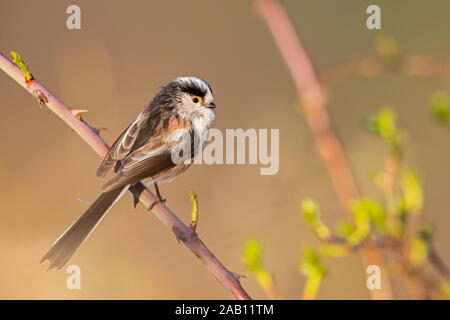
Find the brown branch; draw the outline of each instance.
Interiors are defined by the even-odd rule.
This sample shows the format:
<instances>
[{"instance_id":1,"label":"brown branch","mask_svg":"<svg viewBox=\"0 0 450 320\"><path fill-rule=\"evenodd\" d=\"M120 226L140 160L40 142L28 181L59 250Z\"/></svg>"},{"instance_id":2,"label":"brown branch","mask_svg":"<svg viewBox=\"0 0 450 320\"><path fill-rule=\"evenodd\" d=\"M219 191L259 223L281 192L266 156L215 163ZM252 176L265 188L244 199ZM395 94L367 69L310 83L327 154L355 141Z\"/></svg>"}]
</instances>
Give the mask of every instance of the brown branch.
<instances>
[{"instance_id":1,"label":"brown branch","mask_svg":"<svg viewBox=\"0 0 450 320\"><path fill-rule=\"evenodd\" d=\"M360 197L354 178L340 142L333 130L327 109L327 96L324 89L319 81L311 62L298 37L282 4L277 0L255 0L257 6L271 33L290 72L301 100L308 124L314 136L316 146L330 176L341 205L349 218L349 204ZM362 252L363 261L366 267L370 265L379 265L382 271L381 282L381 289L369 291L373 299L392 299L392 294L388 274L384 265L384 258L379 250L363 247Z\"/></svg>"},{"instance_id":2,"label":"brown branch","mask_svg":"<svg viewBox=\"0 0 450 320\"><path fill-rule=\"evenodd\" d=\"M373 57L359 57L357 58L349 59L335 66L326 69L320 72L320 79L323 84L328 86L345 81L353 77L358 76L369 78L376 77L386 72L386 67L383 62L379 58Z\"/></svg>"},{"instance_id":3,"label":"brown branch","mask_svg":"<svg viewBox=\"0 0 450 320\"><path fill-rule=\"evenodd\" d=\"M12 62L7 57L0 53L0 68L23 87L31 94L36 97L41 105L47 107L57 115L77 133L99 156L103 157L108 152L109 147L99 135L98 130L90 126L81 119L79 112L73 110L67 106L57 98L40 83L36 79L26 80L21 70ZM192 252L205 266L209 270L234 299L251 299L232 272L226 269L224 266L206 246L194 231L182 222L168 207L161 203L159 203L151 210L168 228L174 232L178 240L183 242ZM142 182L130 187L130 190L146 208L158 198L148 190Z\"/></svg>"}]
</instances>

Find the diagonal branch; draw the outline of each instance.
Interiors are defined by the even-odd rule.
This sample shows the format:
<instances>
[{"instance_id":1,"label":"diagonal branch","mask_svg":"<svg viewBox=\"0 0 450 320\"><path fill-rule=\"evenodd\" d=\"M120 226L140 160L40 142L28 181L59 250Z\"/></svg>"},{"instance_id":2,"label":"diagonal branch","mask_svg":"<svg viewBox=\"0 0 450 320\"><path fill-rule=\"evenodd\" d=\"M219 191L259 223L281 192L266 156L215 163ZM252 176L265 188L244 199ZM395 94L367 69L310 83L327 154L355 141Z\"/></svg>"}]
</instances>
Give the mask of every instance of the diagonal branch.
<instances>
[{"instance_id":1,"label":"diagonal branch","mask_svg":"<svg viewBox=\"0 0 450 320\"><path fill-rule=\"evenodd\" d=\"M108 151L109 147L99 135L98 130L88 125L85 121L81 119L79 110L74 110L68 107L43 86L40 82L33 78L29 79L25 79L24 75L18 66L17 66L0 52L0 68L23 87L31 94L37 98L40 104L46 106L58 116L78 134L99 156L104 157ZM233 273L228 270L224 266L206 246L192 229L183 223L168 207L161 203L159 203L151 210L168 228L174 232L178 240L184 243L187 248L199 259L229 293L233 298L246 300L251 299ZM158 198L152 192L148 190L142 182L141 182L129 188L133 194L146 208Z\"/></svg>"},{"instance_id":2,"label":"diagonal branch","mask_svg":"<svg viewBox=\"0 0 450 320\"><path fill-rule=\"evenodd\" d=\"M300 95L307 122L313 134L316 146L330 176L341 205L349 218L349 204L360 197L353 174L340 142L332 126L327 109L327 97L324 89L319 81L313 66L298 37L282 4L277 0L255 0L258 9L267 25L290 72L299 95ZM381 289L370 291L373 299L392 299L391 289L382 255L378 249L363 248L362 256L365 266L374 265L380 266L382 271Z\"/></svg>"}]
</instances>

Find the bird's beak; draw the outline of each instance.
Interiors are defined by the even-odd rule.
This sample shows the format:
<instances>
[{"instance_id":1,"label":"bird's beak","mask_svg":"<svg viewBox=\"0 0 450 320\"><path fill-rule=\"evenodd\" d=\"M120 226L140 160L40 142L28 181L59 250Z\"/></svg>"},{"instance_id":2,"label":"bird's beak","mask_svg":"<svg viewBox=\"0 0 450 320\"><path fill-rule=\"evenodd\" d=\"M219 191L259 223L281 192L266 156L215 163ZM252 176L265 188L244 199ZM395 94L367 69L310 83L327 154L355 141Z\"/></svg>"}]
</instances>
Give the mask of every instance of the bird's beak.
<instances>
[{"instance_id":1,"label":"bird's beak","mask_svg":"<svg viewBox=\"0 0 450 320\"><path fill-rule=\"evenodd\" d=\"M206 107L214 109L215 107L216 109L216 107L215 103L212 102L207 106Z\"/></svg>"}]
</instances>

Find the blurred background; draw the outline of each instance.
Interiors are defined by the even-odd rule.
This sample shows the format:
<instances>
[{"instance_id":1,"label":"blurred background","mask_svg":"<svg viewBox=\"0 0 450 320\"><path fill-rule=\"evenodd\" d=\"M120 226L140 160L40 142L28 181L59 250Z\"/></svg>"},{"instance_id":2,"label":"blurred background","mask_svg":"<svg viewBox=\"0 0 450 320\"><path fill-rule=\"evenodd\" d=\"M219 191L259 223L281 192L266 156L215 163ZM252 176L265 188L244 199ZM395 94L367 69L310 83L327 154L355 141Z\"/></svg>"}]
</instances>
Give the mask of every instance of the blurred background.
<instances>
[{"instance_id":1,"label":"blurred background","mask_svg":"<svg viewBox=\"0 0 450 320\"><path fill-rule=\"evenodd\" d=\"M0 1L0 51L8 56L11 49L21 54L35 77L70 107L90 110L83 118L92 126L109 128L100 135L111 144L162 85L181 75L194 75L206 79L213 87L217 106L214 128L280 128L280 170L275 176L260 176L259 165L196 165L172 183L160 186L168 206L187 224L190 220L189 190L198 192L200 211L198 232L205 243L230 270L250 276L241 282L253 298L267 297L246 269L242 259L244 242L254 236L264 244L266 266L274 275L281 295L289 300L300 297L306 279L298 272L302 245L318 241L301 216L300 205L302 198L311 197L320 204L323 218L331 227L344 217L326 170L315 149L312 136L304 118L297 113L299 99L290 76L266 26L249 0L212 1L32 1ZM85 143L49 110L41 110L35 100L10 78L0 72L0 148L2 152L0 165L0 299L229 299L228 294L193 255L175 240L174 236L156 217L140 206L134 211L131 194L127 194L111 211L69 262L81 267L82 290L67 290L65 270L46 272L48 266L38 262L52 243L89 206L82 201L94 201L102 183L94 175L101 160ZM449 196L450 130L433 124L429 105L430 95L437 90L449 91L449 79L412 77L398 74L387 74L374 79L354 78L329 88L329 111L364 195L377 198L381 195L370 179L372 172L383 167L386 150L381 141L363 131L363 120L387 104L397 111L400 126L408 131L407 163L419 171L424 182L425 198L424 219L437 226L436 245L444 261L450 261L448 224L450 220L445 204ZM306 1L284 0L298 34L317 68L325 69L354 56L375 56L374 39L379 32L366 29L366 9L373 1ZM449 23L450 2L444 1L377 1L382 11L382 31L395 37L403 53L443 57L450 56ZM319 292L319 299L369 299L365 275L359 254L340 259L326 259L329 270ZM72 3L81 7L81 30L68 30L66 9ZM402 287L394 282L395 296L408 298Z\"/></svg>"}]
</instances>

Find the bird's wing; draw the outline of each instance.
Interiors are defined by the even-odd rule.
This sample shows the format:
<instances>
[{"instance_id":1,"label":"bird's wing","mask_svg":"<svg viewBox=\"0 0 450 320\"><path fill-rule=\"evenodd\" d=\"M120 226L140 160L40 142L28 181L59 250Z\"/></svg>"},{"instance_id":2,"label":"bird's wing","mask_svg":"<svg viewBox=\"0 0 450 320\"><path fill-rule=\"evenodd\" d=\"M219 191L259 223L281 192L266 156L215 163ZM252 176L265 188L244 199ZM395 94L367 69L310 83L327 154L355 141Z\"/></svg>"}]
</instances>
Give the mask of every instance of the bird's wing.
<instances>
[{"instance_id":1,"label":"bird's wing","mask_svg":"<svg viewBox=\"0 0 450 320\"><path fill-rule=\"evenodd\" d=\"M146 178L154 176L164 171L174 167L179 163L173 163L172 156L172 151L176 149L179 150L184 150L182 144L189 143L189 147L192 147L191 142L182 140L170 142L167 141L167 131L151 138L149 142L138 149L132 152L122 160L119 168L116 173L116 176L104 184L102 188L103 192L109 191L125 185L137 183L139 181Z\"/></svg>"},{"instance_id":2,"label":"bird's wing","mask_svg":"<svg viewBox=\"0 0 450 320\"><path fill-rule=\"evenodd\" d=\"M105 177L116 161L124 159L129 153L134 144L143 125L147 120L149 116L149 111L148 113L146 109L139 114L137 118L119 137L114 143L109 150L104 159L100 165L97 172L97 176L102 178Z\"/></svg>"}]
</instances>

